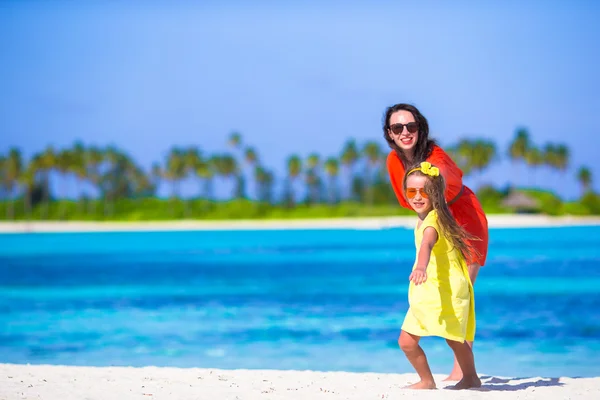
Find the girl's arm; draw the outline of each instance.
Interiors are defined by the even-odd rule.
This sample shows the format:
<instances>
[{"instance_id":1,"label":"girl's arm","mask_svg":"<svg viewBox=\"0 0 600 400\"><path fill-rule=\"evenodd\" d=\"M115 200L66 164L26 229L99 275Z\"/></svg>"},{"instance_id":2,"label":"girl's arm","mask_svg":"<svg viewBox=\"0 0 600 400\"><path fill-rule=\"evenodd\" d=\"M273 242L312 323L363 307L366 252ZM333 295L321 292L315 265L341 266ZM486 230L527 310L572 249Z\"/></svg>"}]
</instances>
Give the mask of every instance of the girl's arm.
<instances>
[{"instance_id":1,"label":"girl's arm","mask_svg":"<svg viewBox=\"0 0 600 400\"><path fill-rule=\"evenodd\" d=\"M423 237L417 258L417 266L412 272L409 277L409 281L412 281L416 285L426 282L427 278L426 270L430 260L431 252L438 239L438 235L435 228L429 226L424 229Z\"/></svg>"}]
</instances>

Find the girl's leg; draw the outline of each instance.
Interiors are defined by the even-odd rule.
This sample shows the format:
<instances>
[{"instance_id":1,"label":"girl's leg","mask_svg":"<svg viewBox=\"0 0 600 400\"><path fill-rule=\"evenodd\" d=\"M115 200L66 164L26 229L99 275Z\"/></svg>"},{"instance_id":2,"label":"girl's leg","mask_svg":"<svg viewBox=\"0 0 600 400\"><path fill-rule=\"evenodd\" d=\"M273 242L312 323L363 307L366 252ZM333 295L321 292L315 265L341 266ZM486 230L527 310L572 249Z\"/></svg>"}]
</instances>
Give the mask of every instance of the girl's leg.
<instances>
[{"instance_id":1,"label":"girl's leg","mask_svg":"<svg viewBox=\"0 0 600 400\"><path fill-rule=\"evenodd\" d=\"M459 381L462 379L463 375L458 361L455 356L454 361L454 365L452 370L450 374L444 381ZM479 271L481 267L478 263L474 263L469 265L468 266L469 275L473 286L474 285ZM472 350L473 345L473 341L467 341Z\"/></svg>"},{"instance_id":2,"label":"girl's leg","mask_svg":"<svg viewBox=\"0 0 600 400\"><path fill-rule=\"evenodd\" d=\"M463 377L452 389L467 389L481 386L481 382L476 371L473 353L471 348L466 341L462 343L455 341L447 340L448 345L451 347L462 371Z\"/></svg>"},{"instance_id":3,"label":"girl's leg","mask_svg":"<svg viewBox=\"0 0 600 400\"><path fill-rule=\"evenodd\" d=\"M423 349L419 345L420 336L412 335L404 331L401 331L398 341L400 347L415 370L420 378L420 382L407 386L407 388L416 389L435 389L436 387L434 380Z\"/></svg>"}]
</instances>

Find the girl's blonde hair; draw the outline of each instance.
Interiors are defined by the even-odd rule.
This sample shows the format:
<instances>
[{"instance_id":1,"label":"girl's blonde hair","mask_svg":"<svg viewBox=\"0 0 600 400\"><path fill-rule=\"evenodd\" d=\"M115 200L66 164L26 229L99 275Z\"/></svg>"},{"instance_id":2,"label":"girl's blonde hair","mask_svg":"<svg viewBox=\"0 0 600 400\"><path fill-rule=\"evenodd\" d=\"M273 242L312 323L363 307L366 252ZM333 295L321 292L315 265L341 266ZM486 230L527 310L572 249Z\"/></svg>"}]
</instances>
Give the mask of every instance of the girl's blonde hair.
<instances>
[{"instance_id":1,"label":"girl's blonde hair","mask_svg":"<svg viewBox=\"0 0 600 400\"><path fill-rule=\"evenodd\" d=\"M416 165L411 168L408 168L403 180L404 195L406 196L407 184L407 180L409 175L424 176L428 179L424 188L432 204L433 209L437 210L439 224L443 235L467 258L477 257L479 255L478 251L467 243L468 240L481 240L481 239L469 233L461 226L458 223L452 215L450 211L444 196L445 188L445 181L438 168L427 163L430 167L430 169L437 170L437 176L422 172L421 168L421 164Z\"/></svg>"}]
</instances>

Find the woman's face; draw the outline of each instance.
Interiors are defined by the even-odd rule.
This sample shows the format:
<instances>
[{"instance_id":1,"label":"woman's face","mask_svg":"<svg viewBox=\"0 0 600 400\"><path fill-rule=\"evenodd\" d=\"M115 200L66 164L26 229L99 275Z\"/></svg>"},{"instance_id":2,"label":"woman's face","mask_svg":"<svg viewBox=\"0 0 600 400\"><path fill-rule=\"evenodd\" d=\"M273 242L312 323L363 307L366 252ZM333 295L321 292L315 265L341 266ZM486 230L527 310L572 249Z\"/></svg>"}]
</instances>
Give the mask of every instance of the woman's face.
<instances>
[{"instance_id":1,"label":"woman's face","mask_svg":"<svg viewBox=\"0 0 600 400\"><path fill-rule=\"evenodd\" d=\"M418 127L414 117L411 112L404 110L400 110L390 115L388 134L398 147L407 155L412 156L414 153L415 147L418 140L418 129L413 133L408 131L414 129L415 125ZM411 124L408 126L404 126L407 124ZM396 124L403 124L399 125Z\"/></svg>"}]
</instances>

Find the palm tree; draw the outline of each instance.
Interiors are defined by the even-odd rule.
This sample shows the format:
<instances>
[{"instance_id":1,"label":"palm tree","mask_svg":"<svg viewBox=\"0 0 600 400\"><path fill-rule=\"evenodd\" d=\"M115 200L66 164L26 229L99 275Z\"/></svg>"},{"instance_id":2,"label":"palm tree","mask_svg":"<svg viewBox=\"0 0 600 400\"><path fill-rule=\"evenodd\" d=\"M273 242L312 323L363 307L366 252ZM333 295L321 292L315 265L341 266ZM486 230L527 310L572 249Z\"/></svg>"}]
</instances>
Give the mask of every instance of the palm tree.
<instances>
[{"instance_id":1,"label":"palm tree","mask_svg":"<svg viewBox=\"0 0 600 400\"><path fill-rule=\"evenodd\" d=\"M319 170L321 162L320 157L318 153L311 153L306 160L306 164L305 179L307 186L307 194L306 199L308 204L315 204L319 202L320 192L320 188L322 184Z\"/></svg>"},{"instance_id":2,"label":"palm tree","mask_svg":"<svg viewBox=\"0 0 600 400\"><path fill-rule=\"evenodd\" d=\"M552 168L557 168L557 153L556 146L552 143L547 143L544 147L543 151L542 152L543 164L544 164Z\"/></svg>"},{"instance_id":3,"label":"palm tree","mask_svg":"<svg viewBox=\"0 0 600 400\"><path fill-rule=\"evenodd\" d=\"M569 150L567 146L563 144L560 144L555 148L556 166L561 172L565 173L567 169L569 162L570 154Z\"/></svg>"},{"instance_id":4,"label":"palm tree","mask_svg":"<svg viewBox=\"0 0 600 400\"><path fill-rule=\"evenodd\" d=\"M240 175L239 171L239 167L235 157L229 154L224 154L221 158L222 167L221 172L222 176L227 179L235 178L234 192L232 197L238 199L244 197L245 187L245 182L242 175Z\"/></svg>"},{"instance_id":5,"label":"palm tree","mask_svg":"<svg viewBox=\"0 0 600 400\"><path fill-rule=\"evenodd\" d=\"M478 139L473 142L472 147L472 157L471 164L473 171L480 173L489 166L496 156L496 147L493 141L486 140L482 139Z\"/></svg>"},{"instance_id":6,"label":"palm tree","mask_svg":"<svg viewBox=\"0 0 600 400\"><path fill-rule=\"evenodd\" d=\"M245 161L249 164L253 166L258 162L258 156L256 150L252 147L247 147L244 152Z\"/></svg>"},{"instance_id":7,"label":"palm tree","mask_svg":"<svg viewBox=\"0 0 600 400\"><path fill-rule=\"evenodd\" d=\"M165 174L159 162L153 162L151 167L150 176L151 181L154 188L157 189L161 183L163 178L164 178Z\"/></svg>"},{"instance_id":8,"label":"palm tree","mask_svg":"<svg viewBox=\"0 0 600 400\"><path fill-rule=\"evenodd\" d=\"M461 170L465 176L470 175L473 169L473 152L474 154L473 144L470 140L466 139L461 139L456 145L448 148L447 151L452 159Z\"/></svg>"},{"instance_id":9,"label":"palm tree","mask_svg":"<svg viewBox=\"0 0 600 400\"><path fill-rule=\"evenodd\" d=\"M60 202L59 211L59 218L63 219L65 216L65 210L68 188L68 180L72 170L74 162L73 155L71 151L67 149L63 149L57 154L56 159L56 170L62 174L62 183L63 183L61 192L64 197L63 201Z\"/></svg>"},{"instance_id":10,"label":"palm tree","mask_svg":"<svg viewBox=\"0 0 600 400\"><path fill-rule=\"evenodd\" d=\"M214 163L209 159L201 157L196 167L196 176L202 180L203 184L202 196L206 201L207 206L213 196L213 191L212 187L214 174Z\"/></svg>"},{"instance_id":11,"label":"palm tree","mask_svg":"<svg viewBox=\"0 0 600 400\"><path fill-rule=\"evenodd\" d=\"M25 213L27 220L31 220L32 208L32 193L35 186L36 180L36 176L39 170L39 166L37 165L35 160L32 160L27 166L23 172L20 176L18 182L23 189L24 198L25 206Z\"/></svg>"},{"instance_id":12,"label":"palm tree","mask_svg":"<svg viewBox=\"0 0 600 400\"><path fill-rule=\"evenodd\" d=\"M9 151L8 157L4 158L2 171L3 173L1 178L3 182L0 182L7 192L8 202L7 213L6 217L11 220L14 219L14 200L12 196L15 190L18 189L18 183L23 172L23 162L20 150L16 148L11 148Z\"/></svg>"},{"instance_id":13,"label":"palm tree","mask_svg":"<svg viewBox=\"0 0 600 400\"><path fill-rule=\"evenodd\" d=\"M105 217L113 214L117 198L119 175L118 177L119 169L119 163L121 159L121 155L118 149L114 145L110 145L101 151L103 157L103 163L105 167L105 170L99 178L99 183L103 194L104 208L104 213Z\"/></svg>"},{"instance_id":14,"label":"palm tree","mask_svg":"<svg viewBox=\"0 0 600 400\"><path fill-rule=\"evenodd\" d=\"M362 153L366 160L365 175L364 179L366 188L366 195L367 203L370 207L373 202L373 192L374 188L373 183L372 169L376 167L379 162L381 158L382 152L378 142L373 141L369 141L365 143L363 148Z\"/></svg>"},{"instance_id":15,"label":"palm tree","mask_svg":"<svg viewBox=\"0 0 600 400\"><path fill-rule=\"evenodd\" d=\"M11 194L8 189L7 168L7 157L0 153L0 198L1 200L4 196L9 203L11 200ZM8 218L8 207L7 209L7 220Z\"/></svg>"},{"instance_id":16,"label":"palm tree","mask_svg":"<svg viewBox=\"0 0 600 400\"><path fill-rule=\"evenodd\" d=\"M76 141L71 150L71 157L72 157L70 170L75 178L76 186L76 196L78 203L78 213L82 215L82 208L84 204L83 199L85 197L85 192L83 186L88 177L88 172L87 168L89 156L82 142L80 141Z\"/></svg>"},{"instance_id":17,"label":"palm tree","mask_svg":"<svg viewBox=\"0 0 600 400\"><path fill-rule=\"evenodd\" d=\"M237 199L244 198L246 197L246 181L243 173L242 162L243 157L241 153L242 143L242 135L238 132L235 131L230 134L228 141L229 146L233 148L234 152L234 156L226 155L225 158L221 160L226 163L230 163L231 165L223 165L226 169L228 168L232 171L226 175L235 178L235 183L233 197ZM229 158L230 156L233 161L233 165ZM233 169L229 168L234 165ZM251 158L252 154L250 154Z\"/></svg>"},{"instance_id":18,"label":"palm tree","mask_svg":"<svg viewBox=\"0 0 600 400\"><path fill-rule=\"evenodd\" d=\"M329 199L332 204L336 203L338 198L337 193L337 177L339 173L339 163L337 159L333 157L329 157L325 162L325 171L329 178Z\"/></svg>"},{"instance_id":19,"label":"palm tree","mask_svg":"<svg viewBox=\"0 0 600 400\"><path fill-rule=\"evenodd\" d=\"M166 180L171 182L172 187L170 212L173 217L175 213L175 206L174 201L180 199L180 182L185 177L187 169L185 153L183 149L176 147L172 147L167 155L164 171L164 176Z\"/></svg>"},{"instance_id":20,"label":"palm tree","mask_svg":"<svg viewBox=\"0 0 600 400\"><path fill-rule=\"evenodd\" d=\"M293 186L296 179L302 172L302 161L298 155L291 155L287 161L287 174L288 176L286 180L285 186L284 201L289 207L293 207L295 204L295 197L293 189Z\"/></svg>"},{"instance_id":21,"label":"palm tree","mask_svg":"<svg viewBox=\"0 0 600 400\"><path fill-rule=\"evenodd\" d=\"M208 159L208 163L213 177L223 177L223 169L222 156L219 154L214 154ZM211 186L212 184L212 179L211 181Z\"/></svg>"},{"instance_id":22,"label":"palm tree","mask_svg":"<svg viewBox=\"0 0 600 400\"><path fill-rule=\"evenodd\" d=\"M86 159L86 173L89 181L91 185L95 187L97 191L101 191L100 184L100 175L101 177L100 168L104 160L104 156L102 152L98 147L92 146L87 149L86 154L87 154ZM95 214L96 210L96 202L91 200L88 206L88 213Z\"/></svg>"},{"instance_id":23,"label":"palm tree","mask_svg":"<svg viewBox=\"0 0 600 400\"><path fill-rule=\"evenodd\" d=\"M199 164L202 156L199 149L195 146L190 146L184 150L183 159L184 167L184 171L182 179L187 178L191 173L195 178L198 164ZM184 200L185 207L184 212L186 218L189 218L190 214L191 204L191 200Z\"/></svg>"},{"instance_id":24,"label":"palm tree","mask_svg":"<svg viewBox=\"0 0 600 400\"><path fill-rule=\"evenodd\" d=\"M214 167L215 174L219 176L224 179L229 179L233 177L238 177L238 166L236 161L234 157L230 154L220 154L218 155L213 155L210 160L210 162ZM240 192L244 188L240 186L243 182L238 179L234 187L234 193L232 197L237 198Z\"/></svg>"},{"instance_id":25,"label":"palm tree","mask_svg":"<svg viewBox=\"0 0 600 400\"><path fill-rule=\"evenodd\" d=\"M48 146L45 151L33 157L37 159L33 166L37 167L35 172L41 172L42 176L42 180L43 206L42 217L47 219L49 210L50 198L50 175L53 169L55 169L57 164L57 157L53 147L52 146Z\"/></svg>"},{"instance_id":26,"label":"palm tree","mask_svg":"<svg viewBox=\"0 0 600 400\"><path fill-rule=\"evenodd\" d=\"M257 183L257 198L259 202L264 203L272 203L272 194L273 174L260 165L256 165L254 169L254 178Z\"/></svg>"},{"instance_id":27,"label":"palm tree","mask_svg":"<svg viewBox=\"0 0 600 400\"><path fill-rule=\"evenodd\" d=\"M591 190L592 178L592 174L590 169L584 166L583 166L581 167L580 167L577 173L577 179L582 186L583 192L583 193L587 193Z\"/></svg>"},{"instance_id":28,"label":"palm tree","mask_svg":"<svg viewBox=\"0 0 600 400\"><path fill-rule=\"evenodd\" d=\"M195 146L190 146L183 151L183 155L184 171L185 169L184 176L187 177L190 173L194 173L197 166L202 156L200 150Z\"/></svg>"},{"instance_id":29,"label":"palm tree","mask_svg":"<svg viewBox=\"0 0 600 400\"><path fill-rule=\"evenodd\" d=\"M525 156L525 160L532 170L531 175L530 174L532 186L535 186L535 174L536 170L539 166L543 164L544 160L542 153L538 148L532 147L528 149L528 150Z\"/></svg>"},{"instance_id":30,"label":"palm tree","mask_svg":"<svg viewBox=\"0 0 600 400\"><path fill-rule=\"evenodd\" d=\"M358 148L354 139L349 139L344 145L341 153L340 158L341 163L345 168L348 175L348 181L349 183L348 188L349 192L348 196L349 200L352 196L353 170L355 164L359 157L359 153Z\"/></svg>"},{"instance_id":31,"label":"palm tree","mask_svg":"<svg viewBox=\"0 0 600 400\"><path fill-rule=\"evenodd\" d=\"M519 160L525 160L526 156L531 146L529 135L528 131L524 128L519 128L516 132L515 138L511 144L510 143L508 154L515 167L515 175L518 175L517 169L516 167Z\"/></svg>"},{"instance_id":32,"label":"palm tree","mask_svg":"<svg viewBox=\"0 0 600 400\"><path fill-rule=\"evenodd\" d=\"M258 162L258 156L256 150L252 147L247 147L244 151L244 159L246 163L251 169L255 168ZM257 194L259 190L259 185L255 178L254 180L255 190ZM243 176L244 172L244 168L240 168L239 174ZM256 179L256 174L255 177ZM240 179L239 177L238 180Z\"/></svg>"},{"instance_id":33,"label":"palm tree","mask_svg":"<svg viewBox=\"0 0 600 400\"><path fill-rule=\"evenodd\" d=\"M180 182L185 176L187 167L186 162L185 153L183 149L174 146L169 152L166 159L165 178L171 182L172 186L172 198L176 199L180 199Z\"/></svg>"},{"instance_id":34,"label":"palm tree","mask_svg":"<svg viewBox=\"0 0 600 400\"><path fill-rule=\"evenodd\" d=\"M241 134L238 132L232 132L229 137L228 142L230 146L236 149L240 147L242 143L242 141Z\"/></svg>"}]
</instances>

